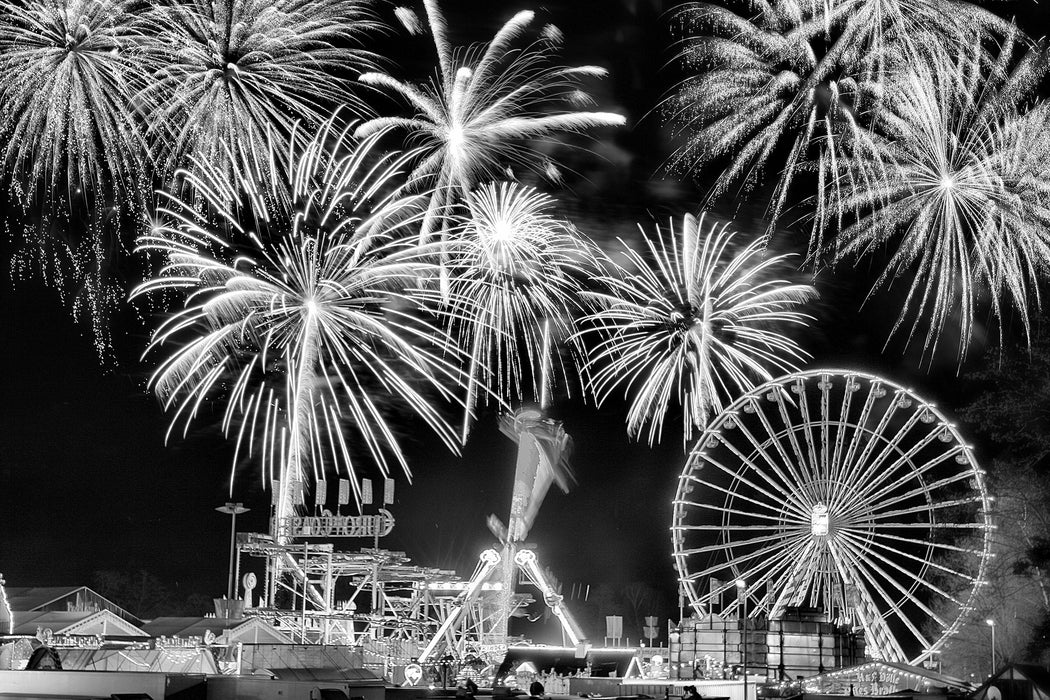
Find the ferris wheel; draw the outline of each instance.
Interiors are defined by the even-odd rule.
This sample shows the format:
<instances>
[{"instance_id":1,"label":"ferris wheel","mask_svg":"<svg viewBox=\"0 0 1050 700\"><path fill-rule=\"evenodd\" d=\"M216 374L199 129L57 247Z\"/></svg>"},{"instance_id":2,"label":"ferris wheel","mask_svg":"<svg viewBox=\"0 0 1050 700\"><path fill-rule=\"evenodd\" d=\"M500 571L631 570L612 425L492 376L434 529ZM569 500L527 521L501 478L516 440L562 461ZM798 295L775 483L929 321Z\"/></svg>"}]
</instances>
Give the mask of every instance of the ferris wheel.
<instances>
[{"instance_id":1,"label":"ferris wheel","mask_svg":"<svg viewBox=\"0 0 1050 700\"><path fill-rule=\"evenodd\" d=\"M799 372L772 381L739 398L712 421L693 448L679 480L673 508L672 537L675 562L687 598L696 612L734 615L746 599L745 614L779 619L788 608L817 607L840 622L863 627L871 657L915 664L931 656L955 632L971 610L990 558L991 506L982 471L954 426L930 403L888 380L857 371L827 369Z\"/></svg>"}]
</instances>

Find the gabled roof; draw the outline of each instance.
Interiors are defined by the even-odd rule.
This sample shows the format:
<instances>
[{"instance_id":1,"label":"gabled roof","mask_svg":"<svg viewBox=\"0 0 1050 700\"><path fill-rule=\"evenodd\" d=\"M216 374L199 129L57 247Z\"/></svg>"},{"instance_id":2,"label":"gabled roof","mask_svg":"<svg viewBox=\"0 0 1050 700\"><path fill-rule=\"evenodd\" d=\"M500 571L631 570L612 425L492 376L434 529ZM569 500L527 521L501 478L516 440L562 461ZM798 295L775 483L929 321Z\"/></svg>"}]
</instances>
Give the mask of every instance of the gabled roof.
<instances>
[{"instance_id":1,"label":"gabled roof","mask_svg":"<svg viewBox=\"0 0 1050 700\"><path fill-rule=\"evenodd\" d=\"M17 612L13 613L14 623L13 635L34 635L38 629L50 629L56 635L94 635L136 637L144 638L149 636L144 630L121 618L109 610L101 610L96 612L86 611L67 612L53 611Z\"/></svg>"},{"instance_id":2,"label":"gabled roof","mask_svg":"<svg viewBox=\"0 0 1050 700\"><path fill-rule=\"evenodd\" d=\"M210 650L197 648L157 649L94 649L87 648L62 650L62 665L65 670L116 671L203 674L218 674L219 670L215 659Z\"/></svg>"},{"instance_id":3,"label":"gabled roof","mask_svg":"<svg viewBox=\"0 0 1050 700\"><path fill-rule=\"evenodd\" d=\"M21 587L5 586L11 610L24 611L34 611L68 597L81 590L86 590L85 586L45 587Z\"/></svg>"},{"instance_id":4,"label":"gabled roof","mask_svg":"<svg viewBox=\"0 0 1050 700\"><path fill-rule=\"evenodd\" d=\"M218 637L225 634L228 642L242 641L248 643L289 644L293 641L279 630L259 618L232 619L209 617L159 617L143 624L143 629L151 636L156 637L203 638L209 630Z\"/></svg>"},{"instance_id":5,"label":"gabled roof","mask_svg":"<svg viewBox=\"0 0 1050 700\"><path fill-rule=\"evenodd\" d=\"M1028 680L1032 685L1030 697L1034 700L1045 700L1050 698L1050 672L1039 666L1024 664L1011 664L1002 668L975 691L970 697L974 700L985 700L988 696L989 689L994 687L998 689L997 682L1002 681Z\"/></svg>"},{"instance_id":6,"label":"gabled roof","mask_svg":"<svg viewBox=\"0 0 1050 700\"><path fill-rule=\"evenodd\" d=\"M1039 688L1046 693L1050 693L1050 671L1038 665L1022 664L1012 664L1013 669L1029 679Z\"/></svg>"},{"instance_id":7,"label":"gabled roof","mask_svg":"<svg viewBox=\"0 0 1050 700\"><path fill-rule=\"evenodd\" d=\"M14 612L55 611L82 611L87 610L93 612L104 609L109 610L118 616L134 623L142 622L138 617L86 586L44 587L17 587L5 586L9 607Z\"/></svg>"}]
</instances>

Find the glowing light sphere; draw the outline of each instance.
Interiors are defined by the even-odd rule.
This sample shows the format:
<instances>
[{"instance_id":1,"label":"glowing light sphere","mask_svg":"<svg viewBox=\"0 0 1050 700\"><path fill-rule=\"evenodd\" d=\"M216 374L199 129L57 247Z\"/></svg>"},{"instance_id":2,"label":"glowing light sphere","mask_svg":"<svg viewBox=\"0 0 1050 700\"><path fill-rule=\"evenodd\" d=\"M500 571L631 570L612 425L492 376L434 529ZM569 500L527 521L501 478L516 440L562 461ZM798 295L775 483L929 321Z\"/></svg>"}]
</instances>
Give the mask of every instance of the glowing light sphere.
<instances>
[{"instance_id":1,"label":"glowing light sphere","mask_svg":"<svg viewBox=\"0 0 1050 700\"><path fill-rule=\"evenodd\" d=\"M869 655L885 660L915 664L933 656L969 615L987 570L993 526L984 475L958 431L935 406L901 386L878 376L850 370L818 369L781 376L741 396L713 418L693 448L678 481L671 527L675 564L690 604L698 613L740 614L740 603L733 581L746 581L747 615L778 619L790 607L819 607L837 623L863 626Z\"/></svg>"}]
</instances>

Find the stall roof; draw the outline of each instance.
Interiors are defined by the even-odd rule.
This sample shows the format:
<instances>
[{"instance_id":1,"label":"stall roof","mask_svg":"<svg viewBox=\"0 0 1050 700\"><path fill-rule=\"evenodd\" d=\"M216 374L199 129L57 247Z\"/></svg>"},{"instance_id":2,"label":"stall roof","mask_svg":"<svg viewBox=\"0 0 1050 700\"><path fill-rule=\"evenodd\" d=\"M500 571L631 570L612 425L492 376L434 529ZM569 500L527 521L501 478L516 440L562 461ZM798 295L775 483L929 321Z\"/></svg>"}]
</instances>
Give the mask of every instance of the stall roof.
<instances>
[{"instance_id":1,"label":"stall roof","mask_svg":"<svg viewBox=\"0 0 1050 700\"><path fill-rule=\"evenodd\" d=\"M237 641L257 643L283 643L287 644L293 642L285 634L258 617L233 619L210 617L159 617L143 624L143 629L151 636L156 637L203 638L209 630L217 636L226 634L230 641Z\"/></svg>"},{"instance_id":2,"label":"stall roof","mask_svg":"<svg viewBox=\"0 0 1050 700\"><path fill-rule=\"evenodd\" d=\"M972 700L989 700L989 689L996 688L998 696L1004 700L1018 700L1022 697L1026 700L1050 700L1050 672L1040 666L1025 664L1011 664L1002 668L982 685L970 696ZM1030 684L1026 692L1021 687L1026 684Z\"/></svg>"},{"instance_id":3,"label":"stall roof","mask_svg":"<svg viewBox=\"0 0 1050 700\"><path fill-rule=\"evenodd\" d=\"M19 587L5 586L9 607L14 612L56 611L63 612L96 612L103 609L108 610L120 617L135 623L141 622L140 618L86 586Z\"/></svg>"},{"instance_id":4,"label":"stall roof","mask_svg":"<svg viewBox=\"0 0 1050 700\"><path fill-rule=\"evenodd\" d=\"M960 679L925 668L897 662L874 660L850 667L839 669L807 678L803 682L806 688L826 682L832 682L846 680L858 674L868 673L876 669L880 669L901 675L901 683L906 687L917 688L921 684L948 688L958 690L968 690L972 688L970 684Z\"/></svg>"},{"instance_id":5,"label":"stall roof","mask_svg":"<svg viewBox=\"0 0 1050 700\"><path fill-rule=\"evenodd\" d=\"M95 635L133 637L149 637L148 632L106 609L97 611L53 611L13 612L13 635L35 635L38 629L50 629L55 635Z\"/></svg>"}]
</instances>

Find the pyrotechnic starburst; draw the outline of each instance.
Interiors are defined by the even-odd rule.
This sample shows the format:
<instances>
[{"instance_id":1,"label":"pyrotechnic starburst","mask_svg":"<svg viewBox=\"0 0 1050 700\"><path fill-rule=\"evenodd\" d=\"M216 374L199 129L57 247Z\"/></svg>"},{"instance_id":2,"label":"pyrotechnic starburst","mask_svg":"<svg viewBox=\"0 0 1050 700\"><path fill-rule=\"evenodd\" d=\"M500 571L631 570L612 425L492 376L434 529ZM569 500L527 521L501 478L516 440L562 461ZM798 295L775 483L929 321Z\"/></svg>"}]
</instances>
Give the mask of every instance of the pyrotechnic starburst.
<instances>
[{"instance_id":1,"label":"pyrotechnic starburst","mask_svg":"<svg viewBox=\"0 0 1050 700\"><path fill-rule=\"evenodd\" d=\"M588 277L596 272L595 250L571 225L548 214L554 200L534 189L510 183L488 184L471 192L464 203L461 221L450 233L445 262L449 281L446 293L424 292L448 308L452 332L470 358L468 408L491 395L510 406L529 399L544 404L554 383L569 387L583 356L571 341L567 361L557 350L560 344L571 337L573 319L584 309L579 296Z\"/></svg>"},{"instance_id":2,"label":"pyrotechnic starburst","mask_svg":"<svg viewBox=\"0 0 1050 700\"><path fill-rule=\"evenodd\" d=\"M357 464L343 429L351 425L365 451L386 474L393 463L410 472L387 414L392 400L405 405L455 450L456 434L443 418L437 400L453 398L453 390L464 385L456 356L446 354L451 342L439 328L416 313L405 287L428 270L434 252L405 244L398 229L418 218L419 205L392 191L406 158L372 153L376 136L354 146L349 127L340 130L330 119L303 150L292 156L293 173L284 182L291 196L267 195L251 171L231 181L217 164L198 163L198 174L184 173L186 200L169 194L156 229L140 238L139 251L161 253L165 262L160 273L134 291L134 296L166 290L186 293L184 307L159 327L150 346L156 352L175 345L152 377L152 385L167 407L175 410L172 426L190 423L207 400L225 401L224 431L236 434L238 451L259 454L266 474L282 482L277 516L287 516L310 468L315 477L330 465L354 475ZM193 206L194 201L206 204L203 213Z\"/></svg>"},{"instance_id":3,"label":"pyrotechnic starburst","mask_svg":"<svg viewBox=\"0 0 1050 700\"><path fill-rule=\"evenodd\" d=\"M856 220L844 227L836 244L836 259L853 258L887 248L891 256L875 288L886 286L905 274L912 281L894 334L912 319L909 342L928 319L923 351L932 354L949 319L958 313L960 329L959 360L965 356L982 293L987 293L992 314L999 319L1011 307L1016 308L1026 331L1029 327L1029 298L1038 302L1038 281L1050 264L1050 105L1044 103L1027 110L1035 95L1038 80L1049 68L1043 51L1026 52L1018 61L1016 44L1006 43L996 63L988 66L982 56L959 57L952 70L935 70L918 63L895 78L877 112L877 127L862 140L845 140L837 174L844 182L835 209L856 214Z\"/></svg>"},{"instance_id":4,"label":"pyrotechnic starburst","mask_svg":"<svg viewBox=\"0 0 1050 700\"><path fill-rule=\"evenodd\" d=\"M100 358L108 359L111 353L109 320L124 293L111 277L112 242L118 240L122 218L140 203L146 177L146 145L132 97L147 81L151 66L140 48L143 37L141 25L125 0L30 0L23 2L0 2L0 133L3 182L15 192L24 209L25 241L9 263L15 279L31 274L55 286L70 301L74 317L89 321Z\"/></svg>"},{"instance_id":5,"label":"pyrotechnic starburst","mask_svg":"<svg viewBox=\"0 0 1050 700\"><path fill-rule=\"evenodd\" d=\"M141 27L124 0L33 0L0 3L0 136L3 140L4 173L31 196L42 191L46 202L102 198L134 188L141 169L145 149L131 97L146 84L150 69L139 47L143 38Z\"/></svg>"},{"instance_id":6,"label":"pyrotechnic starburst","mask_svg":"<svg viewBox=\"0 0 1050 700\"><path fill-rule=\"evenodd\" d=\"M817 294L814 288L772 277L789 256L767 256L758 240L737 251L732 250L735 234L716 222L705 228L704 217L685 216L677 234L672 224L666 234L658 226L655 238L642 232L648 256L623 243L623 264L609 262L611 269L596 280L606 290L584 294L603 309L584 318L582 334L598 333L601 340L593 349L589 363L593 393L601 403L620 390L629 396L628 433L637 438L647 426L649 444L660 440L665 414L673 400L683 407L684 440L689 440L695 427L703 428L709 416L722 410L726 399L747 391L781 371L792 371L806 355L792 338L781 331L785 324L806 325L808 316L796 309Z\"/></svg>"},{"instance_id":7,"label":"pyrotechnic starburst","mask_svg":"<svg viewBox=\"0 0 1050 700\"><path fill-rule=\"evenodd\" d=\"M499 170L515 165L543 172L550 163L523 143L524 139L547 137L566 132L579 132L595 127L624 125L625 119L621 115L572 109L579 101L579 82L581 78L605 76L606 70L593 66L567 67L553 65L551 54L558 45L559 32L545 30L537 40L522 49L512 48L535 17L532 11L520 11L500 29L489 43L466 50L454 50L448 39L447 23L435 0L423 0L438 59L438 78L420 87L377 72L366 73L359 78L364 83L390 91L408 103L415 112L412 117L382 117L363 123L358 130L359 137L389 127L408 130L410 142L418 142L425 155L415 168L414 176L433 176L434 192L426 231L433 227L434 216L485 178L499 178Z\"/></svg>"},{"instance_id":8,"label":"pyrotechnic starburst","mask_svg":"<svg viewBox=\"0 0 1050 700\"><path fill-rule=\"evenodd\" d=\"M978 44L991 32L1007 32L1006 24L981 8L952 0L774 0L768 3L746 2L747 15L709 4L690 4L677 12L677 19L691 34L685 37L678 59L685 69L699 72L685 79L665 104L666 112L689 136L671 160L672 169L695 173L728 159L728 165L716 176L708 194L711 199L722 197L736 184L746 193L763 186L765 177L776 181L769 196L769 235L787 207L794 178L805 169L816 169L817 205L822 203L829 170L835 168L836 133L849 134L867 125L856 121L863 106L878 100L885 76L899 65L920 62L942 65L961 48Z\"/></svg>"},{"instance_id":9,"label":"pyrotechnic starburst","mask_svg":"<svg viewBox=\"0 0 1050 700\"><path fill-rule=\"evenodd\" d=\"M150 119L150 131L163 173L206 161L225 171L250 166L261 172L266 158L276 157L278 166L284 164L294 123L319 124L333 107L344 104L361 110L361 103L349 89L357 73L374 67L371 55L357 48L362 35L380 26L373 14L370 0L180 0L158 4L146 13L151 39L148 46L161 68L138 98ZM272 151L267 144L277 139L283 147Z\"/></svg>"}]
</instances>

